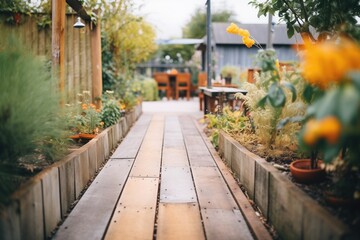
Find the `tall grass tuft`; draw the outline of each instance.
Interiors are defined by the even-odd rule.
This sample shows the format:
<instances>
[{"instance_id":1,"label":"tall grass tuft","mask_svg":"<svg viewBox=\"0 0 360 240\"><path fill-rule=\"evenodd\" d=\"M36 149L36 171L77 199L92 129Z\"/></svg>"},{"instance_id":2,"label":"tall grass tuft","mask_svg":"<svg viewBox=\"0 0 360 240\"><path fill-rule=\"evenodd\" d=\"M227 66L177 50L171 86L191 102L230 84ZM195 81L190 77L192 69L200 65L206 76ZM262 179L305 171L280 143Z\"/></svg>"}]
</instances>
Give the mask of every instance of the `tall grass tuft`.
<instances>
[{"instance_id":1,"label":"tall grass tuft","mask_svg":"<svg viewBox=\"0 0 360 240\"><path fill-rule=\"evenodd\" d=\"M43 152L51 158L56 155L56 146L49 151L48 144L61 132L58 119L59 108L59 99L56 87L57 85L52 82L50 70L46 67L46 63L42 60L34 56L24 49L18 41L12 39L9 41L1 41L6 43L0 46L0 163L6 164L17 165L22 157L35 152ZM60 140L53 140L55 142Z\"/></svg>"}]
</instances>

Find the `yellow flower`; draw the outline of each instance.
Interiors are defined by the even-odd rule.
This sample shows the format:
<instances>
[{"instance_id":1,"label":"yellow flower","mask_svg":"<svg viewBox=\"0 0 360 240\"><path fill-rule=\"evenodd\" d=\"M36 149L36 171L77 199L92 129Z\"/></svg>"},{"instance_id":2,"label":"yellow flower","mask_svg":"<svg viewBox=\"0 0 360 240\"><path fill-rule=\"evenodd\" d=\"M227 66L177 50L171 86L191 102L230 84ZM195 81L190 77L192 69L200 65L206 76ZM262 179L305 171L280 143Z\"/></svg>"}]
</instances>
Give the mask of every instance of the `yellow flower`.
<instances>
[{"instance_id":1,"label":"yellow flower","mask_svg":"<svg viewBox=\"0 0 360 240\"><path fill-rule=\"evenodd\" d=\"M248 30L240 28L235 24L233 23L231 23L230 26L227 27L226 31L231 34L236 34L242 36L242 39L244 43L248 48L252 47L255 43L255 42L251 37L250 39L250 34Z\"/></svg>"},{"instance_id":2,"label":"yellow flower","mask_svg":"<svg viewBox=\"0 0 360 240\"><path fill-rule=\"evenodd\" d=\"M243 37L243 41L245 45L249 48L253 46L255 42L254 40L248 37Z\"/></svg>"},{"instance_id":3,"label":"yellow flower","mask_svg":"<svg viewBox=\"0 0 360 240\"><path fill-rule=\"evenodd\" d=\"M346 39L342 39L337 43L332 41L317 43L313 43L309 41L305 41L305 49L302 66L304 78L312 84L324 89L328 87L332 83L338 83L346 80L345 75L352 70L360 70L360 47L352 41Z\"/></svg>"},{"instance_id":4,"label":"yellow flower","mask_svg":"<svg viewBox=\"0 0 360 240\"><path fill-rule=\"evenodd\" d=\"M229 27L227 27L226 31L229 33L234 34L238 34L239 27L235 24L233 23L231 23Z\"/></svg>"}]
</instances>

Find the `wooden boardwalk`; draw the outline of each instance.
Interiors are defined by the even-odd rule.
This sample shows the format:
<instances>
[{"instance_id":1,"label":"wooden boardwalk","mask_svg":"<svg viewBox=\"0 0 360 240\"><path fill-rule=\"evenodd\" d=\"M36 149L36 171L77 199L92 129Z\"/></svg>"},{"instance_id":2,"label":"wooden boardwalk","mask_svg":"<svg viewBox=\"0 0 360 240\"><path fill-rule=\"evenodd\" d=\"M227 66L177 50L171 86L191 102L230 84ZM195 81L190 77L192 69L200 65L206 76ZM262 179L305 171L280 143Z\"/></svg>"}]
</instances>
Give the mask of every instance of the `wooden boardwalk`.
<instances>
[{"instance_id":1,"label":"wooden boardwalk","mask_svg":"<svg viewBox=\"0 0 360 240\"><path fill-rule=\"evenodd\" d=\"M257 217L230 173L198 127L194 118L189 115L169 114L158 114L143 114L116 150L56 233L53 239L131 239L148 240L155 239L163 240L176 239L271 239L269 235Z\"/></svg>"}]
</instances>

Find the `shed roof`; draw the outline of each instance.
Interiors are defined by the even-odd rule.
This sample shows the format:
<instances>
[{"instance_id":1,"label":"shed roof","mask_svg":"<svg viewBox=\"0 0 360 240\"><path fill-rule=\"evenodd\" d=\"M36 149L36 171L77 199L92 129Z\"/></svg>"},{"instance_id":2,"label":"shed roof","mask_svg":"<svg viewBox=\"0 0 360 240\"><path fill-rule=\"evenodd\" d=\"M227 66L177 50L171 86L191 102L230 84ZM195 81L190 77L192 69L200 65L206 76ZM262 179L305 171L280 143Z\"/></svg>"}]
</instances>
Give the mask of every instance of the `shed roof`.
<instances>
[{"instance_id":1,"label":"shed roof","mask_svg":"<svg viewBox=\"0 0 360 240\"><path fill-rule=\"evenodd\" d=\"M243 44L240 36L232 34L227 33L226 29L231 23L212 23L213 35L213 39L216 44ZM274 26L274 34L273 45L292 45L298 43L303 43L300 35L296 33L293 37L289 39L287 35L287 30L285 24L279 24ZM237 24L240 28L247 29L255 40L261 44L266 44L267 40L268 24Z\"/></svg>"}]
</instances>

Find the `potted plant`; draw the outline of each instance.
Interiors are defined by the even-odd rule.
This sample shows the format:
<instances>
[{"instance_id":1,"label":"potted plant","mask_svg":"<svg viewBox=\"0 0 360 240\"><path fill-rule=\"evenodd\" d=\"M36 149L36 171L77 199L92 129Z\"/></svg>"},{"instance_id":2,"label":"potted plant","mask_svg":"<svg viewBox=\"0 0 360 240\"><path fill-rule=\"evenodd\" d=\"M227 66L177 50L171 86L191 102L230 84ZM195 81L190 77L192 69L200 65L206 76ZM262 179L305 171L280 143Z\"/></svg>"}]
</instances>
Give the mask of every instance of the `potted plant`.
<instances>
[{"instance_id":1,"label":"potted plant","mask_svg":"<svg viewBox=\"0 0 360 240\"><path fill-rule=\"evenodd\" d=\"M78 95L80 101L79 101L75 107L71 105L68 105L69 109L68 120L68 124L73 133L73 135L69 137L75 140L80 139L88 140L95 137L103 126L104 124L101 119L101 109L97 109L95 104L90 103L90 91L83 91L83 93Z\"/></svg>"},{"instance_id":2,"label":"potted plant","mask_svg":"<svg viewBox=\"0 0 360 240\"><path fill-rule=\"evenodd\" d=\"M225 84L231 84L233 78L237 78L239 75L239 71L238 67L234 66L225 66L221 69L220 73L221 75L222 76L220 77L225 79Z\"/></svg>"},{"instance_id":3,"label":"potted plant","mask_svg":"<svg viewBox=\"0 0 360 240\"><path fill-rule=\"evenodd\" d=\"M317 149L322 155L325 164L332 165L332 170L336 172L332 174L334 183L331 190L332 193L353 198L359 198L360 182L359 178L360 156L360 62L360 47L358 43L343 37L336 37L336 39L318 43L305 42L305 51L303 55L303 72L304 78L309 82L304 92L304 96L310 103L307 109L306 119L300 137L300 146L306 148ZM341 189L346 190L347 193L340 191Z\"/></svg>"}]
</instances>

